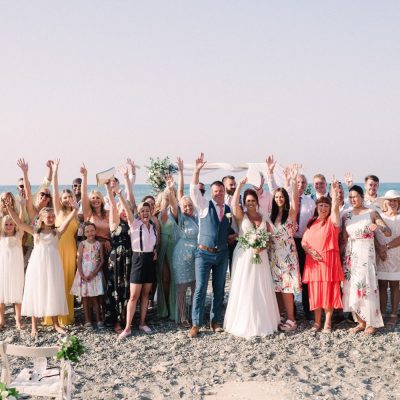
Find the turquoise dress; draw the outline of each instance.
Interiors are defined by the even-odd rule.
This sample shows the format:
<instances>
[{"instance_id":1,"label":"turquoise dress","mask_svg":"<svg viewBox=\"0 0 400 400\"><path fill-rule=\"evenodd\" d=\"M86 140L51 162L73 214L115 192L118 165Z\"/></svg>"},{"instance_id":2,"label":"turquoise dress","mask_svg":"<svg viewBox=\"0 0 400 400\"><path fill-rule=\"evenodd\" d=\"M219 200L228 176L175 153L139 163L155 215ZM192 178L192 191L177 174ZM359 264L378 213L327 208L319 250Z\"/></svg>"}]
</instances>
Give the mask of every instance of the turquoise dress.
<instances>
[{"instance_id":1,"label":"turquoise dress","mask_svg":"<svg viewBox=\"0 0 400 400\"><path fill-rule=\"evenodd\" d=\"M197 218L190 217L181 212L178 207L178 220L176 228L178 239L173 254L173 260L172 267L174 279L176 285L194 282L195 280L195 252L197 248L197 243L199 227Z\"/></svg>"},{"instance_id":2,"label":"turquoise dress","mask_svg":"<svg viewBox=\"0 0 400 400\"><path fill-rule=\"evenodd\" d=\"M173 253L176 242L176 236L175 223L168 210L169 216L165 224L163 224L160 217L159 218L161 234L160 241L160 246L157 259L157 312L159 317L169 317L169 319L175 321L176 317L176 290L172 265L173 261ZM167 303L162 282L162 268L166 261L170 270L170 282L168 300L168 305Z\"/></svg>"}]
</instances>

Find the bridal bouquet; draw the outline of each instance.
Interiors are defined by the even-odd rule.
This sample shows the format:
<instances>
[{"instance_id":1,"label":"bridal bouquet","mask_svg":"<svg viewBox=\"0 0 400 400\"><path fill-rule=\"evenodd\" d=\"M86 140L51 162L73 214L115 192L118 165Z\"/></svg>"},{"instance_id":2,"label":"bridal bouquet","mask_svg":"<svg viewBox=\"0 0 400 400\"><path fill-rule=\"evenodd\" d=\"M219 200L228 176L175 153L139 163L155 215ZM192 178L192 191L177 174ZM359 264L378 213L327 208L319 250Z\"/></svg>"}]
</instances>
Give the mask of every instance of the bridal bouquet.
<instances>
[{"instance_id":1,"label":"bridal bouquet","mask_svg":"<svg viewBox=\"0 0 400 400\"><path fill-rule=\"evenodd\" d=\"M169 156L163 159L157 158L155 159L150 157L150 165L145 167L148 171L148 176L147 181L152 187L155 194L159 193L165 189L166 185L164 178L166 174L175 174L178 169L176 165L170 162Z\"/></svg>"},{"instance_id":2,"label":"bridal bouquet","mask_svg":"<svg viewBox=\"0 0 400 400\"><path fill-rule=\"evenodd\" d=\"M248 230L244 235L238 237L238 241L240 246L244 249L253 249L254 252L252 256L252 264L261 264L261 258L259 252L262 249L266 248L271 238L271 234L264 229L257 229L253 228L252 230Z\"/></svg>"}]
</instances>

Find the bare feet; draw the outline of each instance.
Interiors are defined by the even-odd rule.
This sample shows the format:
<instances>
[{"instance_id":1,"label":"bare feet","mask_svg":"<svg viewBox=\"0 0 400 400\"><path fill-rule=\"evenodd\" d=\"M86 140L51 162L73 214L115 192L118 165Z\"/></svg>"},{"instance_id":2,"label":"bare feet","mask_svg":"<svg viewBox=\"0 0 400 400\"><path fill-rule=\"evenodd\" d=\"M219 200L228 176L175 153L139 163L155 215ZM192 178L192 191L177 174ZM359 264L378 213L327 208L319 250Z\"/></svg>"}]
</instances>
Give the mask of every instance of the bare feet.
<instances>
[{"instance_id":1,"label":"bare feet","mask_svg":"<svg viewBox=\"0 0 400 400\"><path fill-rule=\"evenodd\" d=\"M33 338L36 338L38 335L38 330L36 328L32 328L30 336Z\"/></svg>"},{"instance_id":2,"label":"bare feet","mask_svg":"<svg viewBox=\"0 0 400 400\"><path fill-rule=\"evenodd\" d=\"M67 334L67 331L60 326L58 325L54 325L54 327L55 331L61 334L65 334L63 335Z\"/></svg>"},{"instance_id":3,"label":"bare feet","mask_svg":"<svg viewBox=\"0 0 400 400\"><path fill-rule=\"evenodd\" d=\"M371 326L370 326L366 328L364 333L367 335L374 335L376 333L377 329Z\"/></svg>"},{"instance_id":4,"label":"bare feet","mask_svg":"<svg viewBox=\"0 0 400 400\"><path fill-rule=\"evenodd\" d=\"M366 326L363 324L359 324L355 327L350 329L350 333L355 334L356 334L365 330Z\"/></svg>"},{"instance_id":5,"label":"bare feet","mask_svg":"<svg viewBox=\"0 0 400 400\"><path fill-rule=\"evenodd\" d=\"M24 325L20 322L22 321L18 321L17 320L16 325L17 330L22 330L24 329Z\"/></svg>"}]
</instances>

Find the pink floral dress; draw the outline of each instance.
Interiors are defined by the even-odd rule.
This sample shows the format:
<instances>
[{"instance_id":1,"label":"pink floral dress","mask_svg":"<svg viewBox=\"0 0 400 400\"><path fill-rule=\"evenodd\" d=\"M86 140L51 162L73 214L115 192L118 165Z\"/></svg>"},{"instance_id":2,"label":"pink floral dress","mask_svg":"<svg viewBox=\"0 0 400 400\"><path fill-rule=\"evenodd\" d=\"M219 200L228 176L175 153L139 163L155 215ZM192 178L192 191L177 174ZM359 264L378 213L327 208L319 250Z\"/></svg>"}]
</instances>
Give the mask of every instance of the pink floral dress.
<instances>
[{"instance_id":1,"label":"pink floral dress","mask_svg":"<svg viewBox=\"0 0 400 400\"><path fill-rule=\"evenodd\" d=\"M275 288L275 292L290 293L297 293L301 292L301 279L299 267L297 251L293 236L296 226L289 218L284 224L272 225L273 233L272 231L271 245L269 250L269 254L272 276Z\"/></svg>"},{"instance_id":2,"label":"pink floral dress","mask_svg":"<svg viewBox=\"0 0 400 400\"><path fill-rule=\"evenodd\" d=\"M96 297L104 294L104 279L102 270L101 269L92 280L88 282L83 280L78 270L77 269L73 284L70 293L76 296L87 297ZM93 243L89 243L86 240L82 242L83 247L82 262L82 270L84 275L87 276L96 269L100 259L101 244L97 241Z\"/></svg>"},{"instance_id":3,"label":"pink floral dress","mask_svg":"<svg viewBox=\"0 0 400 400\"><path fill-rule=\"evenodd\" d=\"M374 233L367 229L372 222L370 214L371 210L363 214L353 215L351 211L344 216L344 227L348 235L348 239L343 262L343 266L345 279L343 285L343 310L346 312L353 312L360 316L366 322L367 326L378 328L383 326L383 322L380 309L378 285L376 271L375 249L374 242Z\"/></svg>"}]
</instances>

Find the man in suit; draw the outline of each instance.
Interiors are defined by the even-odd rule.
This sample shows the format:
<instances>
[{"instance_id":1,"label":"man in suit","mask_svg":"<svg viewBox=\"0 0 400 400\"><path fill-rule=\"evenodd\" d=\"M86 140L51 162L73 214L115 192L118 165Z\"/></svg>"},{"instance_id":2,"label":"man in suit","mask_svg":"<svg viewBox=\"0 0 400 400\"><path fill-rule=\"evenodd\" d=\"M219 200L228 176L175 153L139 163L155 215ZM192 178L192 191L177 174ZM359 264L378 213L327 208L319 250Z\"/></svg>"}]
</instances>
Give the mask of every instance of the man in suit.
<instances>
[{"instance_id":1,"label":"man in suit","mask_svg":"<svg viewBox=\"0 0 400 400\"><path fill-rule=\"evenodd\" d=\"M325 176L321 174L316 174L313 179L313 186L315 191L316 192L311 195L311 198L315 201L321 197L323 196L328 197L330 197L329 193L327 190L327 184Z\"/></svg>"},{"instance_id":2,"label":"man in suit","mask_svg":"<svg viewBox=\"0 0 400 400\"><path fill-rule=\"evenodd\" d=\"M196 286L193 298L192 317L192 322L193 326L189 332L188 336L192 338L197 337L201 326L203 325L204 309L210 272L212 271L212 277L213 297L210 316L211 324L211 329L215 332L223 332L222 308L224 296L224 289L226 274L228 263L228 237L230 226L231 210L225 203L225 189L222 182L216 181L211 184L211 200L208 200L202 196L197 186L199 182L199 178L200 172L205 163L203 153L195 160L195 166L190 187L190 196L197 211L199 218L199 226L198 247L195 258L195 264Z\"/></svg>"}]
</instances>

